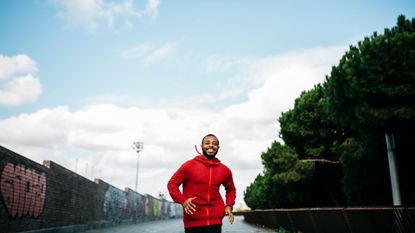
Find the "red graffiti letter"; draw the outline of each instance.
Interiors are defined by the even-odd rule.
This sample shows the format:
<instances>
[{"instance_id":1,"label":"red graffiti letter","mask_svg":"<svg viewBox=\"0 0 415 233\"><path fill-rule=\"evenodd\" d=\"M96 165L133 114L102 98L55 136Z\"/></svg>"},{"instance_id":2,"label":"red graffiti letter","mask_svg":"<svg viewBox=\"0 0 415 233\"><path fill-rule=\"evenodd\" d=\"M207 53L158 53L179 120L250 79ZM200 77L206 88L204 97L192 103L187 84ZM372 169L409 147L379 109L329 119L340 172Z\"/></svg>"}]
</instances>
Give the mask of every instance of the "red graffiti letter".
<instances>
[{"instance_id":1,"label":"red graffiti letter","mask_svg":"<svg viewBox=\"0 0 415 233\"><path fill-rule=\"evenodd\" d=\"M44 206L46 194L46 178L45 173L38 175L34 169L25 169L24 165L18 164L16 166L9 162L4 168L1 177L1 182L0 187L4 202L9 214L13 218L17 216L19 218L23 216L38 218L42 212Z\"/></svg>"},{"instance_id":2,"label":"red graffiti letter","mask_svg":"<svg viewBox=\"0 0 415 233\"><path fill-rule=\"evenodd\" d=\"M14 176L14 165L10 163L8 163L3 170L1 177L1 190L4 202L7 209L8 209L9 215L11 215L12 211L11 213L13 203L14 183L13 174Z\"/></svg>"}]
</instances>

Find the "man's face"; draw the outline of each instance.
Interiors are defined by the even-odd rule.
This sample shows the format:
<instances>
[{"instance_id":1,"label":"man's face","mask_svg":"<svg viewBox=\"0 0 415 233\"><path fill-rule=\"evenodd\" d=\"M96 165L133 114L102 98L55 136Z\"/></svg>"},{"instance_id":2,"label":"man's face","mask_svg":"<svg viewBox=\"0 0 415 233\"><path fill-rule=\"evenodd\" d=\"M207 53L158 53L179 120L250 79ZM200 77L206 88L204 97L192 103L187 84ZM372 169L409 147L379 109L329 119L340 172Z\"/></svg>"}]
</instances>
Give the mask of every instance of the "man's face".
<instances>
[{"instance_id":1,"label":"man's face","mask_svg":"<svg viewBox=\"0 0 415 233\"><path fill-rule=\"evenodd\" d=\"M207 136L203 141L201 147L202 147L203 155L210 159L215 157L216 153L217 154L219 147L219 143L218 139L214 136Z\"/></svg>"}]
</instances>

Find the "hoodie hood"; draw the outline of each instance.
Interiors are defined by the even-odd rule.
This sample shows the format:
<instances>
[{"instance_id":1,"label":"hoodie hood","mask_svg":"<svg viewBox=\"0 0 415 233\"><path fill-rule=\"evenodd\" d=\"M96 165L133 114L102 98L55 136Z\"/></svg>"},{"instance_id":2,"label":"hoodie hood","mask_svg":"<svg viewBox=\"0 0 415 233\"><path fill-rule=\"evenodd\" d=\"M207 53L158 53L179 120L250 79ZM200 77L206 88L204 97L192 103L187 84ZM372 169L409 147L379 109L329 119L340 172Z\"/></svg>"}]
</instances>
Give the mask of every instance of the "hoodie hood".
<instances>
[{"instance_id":1,"label":"hoodie hood","mask_svg":"<svg viewBox=\"0 0 415 233\"><path fill-rule=\"evenodd\" d=\"M200 162L207 166L217 166L221 163L219 159L215 158L211 159L207 159L206 157L202 155L199 155L194 158L195 160Z\"/></svg>"},{"instance_id":2,"label":"hoodie hood","mask_svg":"<svg viewBox=\"0 0 415 233\"><path fill-rule=\"evenodd\" d=\"M195 147L194 145L195 149L198 154L194 159L202 163L207 166L216 166L220 164L221 163L220 160L215 157L216 158L210 159L206 158L205 156L201 154L197 148L196 144Z\"/></svg>"}]
</instances>

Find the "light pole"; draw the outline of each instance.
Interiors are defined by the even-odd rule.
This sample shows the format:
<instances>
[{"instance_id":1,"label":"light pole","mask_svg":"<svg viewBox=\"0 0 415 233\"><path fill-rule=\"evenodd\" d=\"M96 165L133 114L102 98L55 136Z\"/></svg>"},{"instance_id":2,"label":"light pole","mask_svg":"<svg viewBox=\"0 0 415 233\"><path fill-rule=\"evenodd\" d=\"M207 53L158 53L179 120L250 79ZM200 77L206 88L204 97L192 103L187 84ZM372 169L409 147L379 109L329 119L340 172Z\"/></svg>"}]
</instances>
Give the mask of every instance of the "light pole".
<instances>
[{"instance_id":1,"label":"light pole","mask_svg":"<svg viewBox=\"0 0 415 233\"><path fill-rule=\"evenodd\" d=\"M137 155L137 160L136 173L135 188L136 193L137 191L138 178L139 164L139 154L143 149L143 142L138 141L134 141L136 142L133 142L133 149L136 151Z\"/></svg>"},{"instance_id":2,"label":"light pole","mask_svg":"<svg viewBox=\"0 0 415 233\"><path fill-rule=\"evenodd\" d=\"M393 202L394 206L398 206L402 205L401 200L400 188L399 184L399 180L396 163L395 154L394 155L395 147L394 134L391 132L386 132L385 135L387 147L387 151L388 157L390 176L391 182L391 186Z\"/></svg>"}]
</instances>

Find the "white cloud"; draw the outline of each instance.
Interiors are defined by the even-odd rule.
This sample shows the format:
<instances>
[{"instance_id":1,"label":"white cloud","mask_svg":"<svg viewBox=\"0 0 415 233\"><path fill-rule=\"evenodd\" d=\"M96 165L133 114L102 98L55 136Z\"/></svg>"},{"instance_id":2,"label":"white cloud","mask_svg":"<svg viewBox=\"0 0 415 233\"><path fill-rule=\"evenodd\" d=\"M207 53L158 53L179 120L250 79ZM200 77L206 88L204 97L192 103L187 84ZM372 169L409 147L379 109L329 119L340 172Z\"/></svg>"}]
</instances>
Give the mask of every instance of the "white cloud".
<instances>
[{"instance_id":1,"label":"white cloud","mask_svg":"<svg viewBox=\"0 0 415 233\"><path fill-rule=\"evenodd\" d=\"M168 57L169 56L174 52L177 46L177 43L173 42L169 42L162 45L158 47L152 44L148 43L143 43L124 50L118 52L121 57L127 59L135 59L142 60L144 64L153 64Z\"/></svg>"},{"instance_id":2,"label":"white cloud","mask_svg":"<svg viewBox=\"0 0 415 233\"><path fill-rule=\"evenodd\" d=\"M160 4L160 1L158 0L148 0L146 7L144 11L144 14L149 16L149 17L154 19L155 18L158 16L158 8Z\"/></svg>"},{"instance_id":3,"label":"white cloud","mask_svg":"<svg viewBox=\"0 0 415 233\"><path fill-rule=\"evenodd\" d=\"M38 77L35 76L38 70L36 66L36 62L26 55L19 55L11 57L4 56L0 54L0 106L5 106L9 107L14 106L18 106L26 103L35 101L42 91L42 86Z\"/></svg>"},{"instance_id":4,"label":"white cloud","mask_svg":"<svg viewBox=\"0 0 415 233\"><path fill-rule=\"evenodd\" d=\"M146 61L148 64L152 64L167 57L168 56L175 50L176 46L176 44L174 43L167 43L160 47L155 49L147 56Z\"/></svg>"},{"instance_id":5,"label":"white cloud","mask_svg":"<svg viewBox=\"0 0 415 233\"><path fill-rule=\"evenodd\" d=\"M137 45L119 52L119 55L124 58L127 59L142 58L144 57L153 50L153 46L147 43L143 43L138 45Z\"/></svg>"},{"instance_id":6,"label":"white cloud","mask_svg":"<svg viewBox=\"0 0 415 233\"><path fill-rule=\"evenodd\" d=\"M0 54L0 80L4 80L9 78L14 75L32 73L32 74L37 72L38 70L36 66L36 62L26 55L19 55L12 57L10 57L4 56Z\"/></svg>"},{"instance_id":7,"label":"white cloud","mask_svg":"<svg viewBox=\"0 0 415 233\"><path fill-rule=\"evenodd\" d=\"M213 55L208 57L202 61L201 65L205 71L211 73L218 72L222 72L233 69L233 68L238 67L248 66L251 62L252 65L253 59L251 58L237 58L227 55Z\"/></svg>"},{"instance_id":8,"label":"white cloud","mask_svg":"<svg viewBox=\"0 0 415 233\"><path fill-rule=\"evenodd\" d=\"M260 86L248 93L248 101L229 107L225 112L231 116L238 118L242 115L244 119L251 120L256 120L275 119L282 111L286 111L293 106L295 98L299 97L302 91L311 89L316 84L324 81L325 75L329 74L331 67L336 64L346 47L341 46L337 47L319 48L314 49L284 54L267 58L259 61L251 67L250 74L253 83Z\"/></svg>"},{"instance_id":9,"label":"white cloud","mask_svg":"<svg viewBox=\"0 0 415 233\"><path fill-rule=\"evenodd\" d=\"M135 18L148 17L152 19L156 18L158 14L158 8L161 2L157 0L148 0L144 10L138 10L135 8L133 0L114 1L102 0L73 0L69 1L65 0L50 0L61 9L58 13L58 15L64 18L71 27L83 27L88 30L94 30L100 28L103 24L109 28L125 27L130 28L132 24L131 20Z\"/></svg>"},{"instance_id":10,"label":"white cloud","mask_svg":"<svg viewBox=\"0 0 415 233\"><path fill-rule=\"evenodd\" d=\"M215 133L220 139L221 147L218 157L234 171L234 177L238 192L238 202L242 202L244 190L262 170L260 154L270 146L272 141L278 139L278 125L277 118L281 112L291 108L295 98L303 91L324 80L332 65L336 64L344 50L341 46L331 48L322 48L266 58L254 63L249 69L250 78L256 87L249 92L246 101L231 105L221 110L216 110L200 107L180 107L168 105L153 107L122 107L112 104L93 104L71 111L66 107L40 110L36 112L0 120L0 144L37 161L52 159L64 166L90 178L99 177L120 188L134 187L137 156L131 145L136 140L144 141L144 151L140 153L139 191L156 195L160 192L166 193L166 182L181 163L195 156L194 145L199 145L202 137L208 133Z\"/></svg>"}]
</instances>

